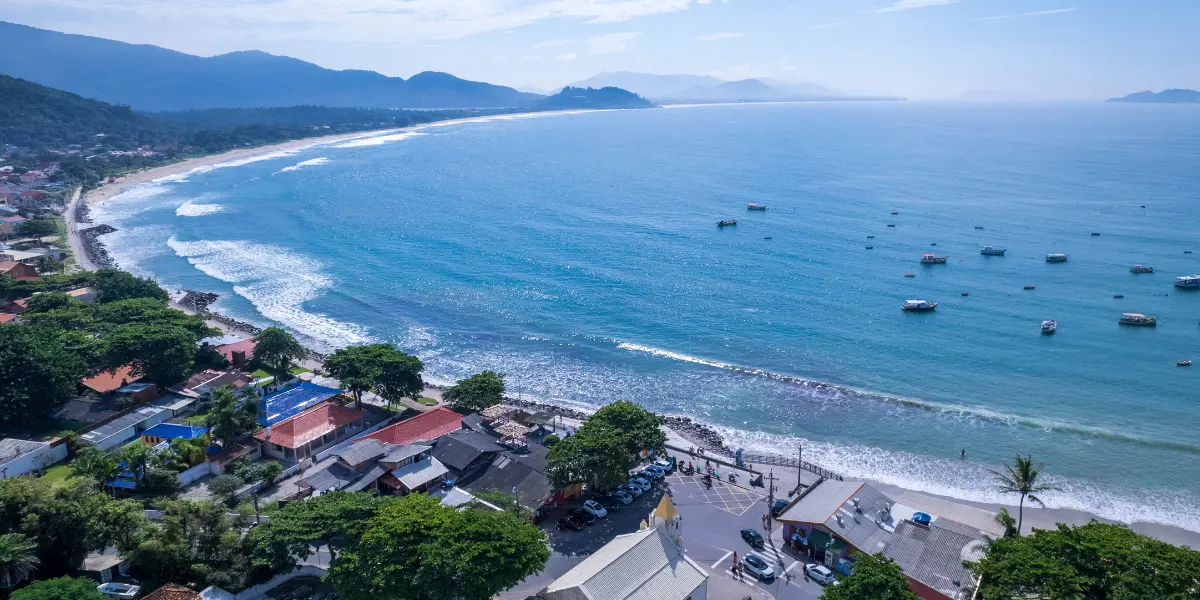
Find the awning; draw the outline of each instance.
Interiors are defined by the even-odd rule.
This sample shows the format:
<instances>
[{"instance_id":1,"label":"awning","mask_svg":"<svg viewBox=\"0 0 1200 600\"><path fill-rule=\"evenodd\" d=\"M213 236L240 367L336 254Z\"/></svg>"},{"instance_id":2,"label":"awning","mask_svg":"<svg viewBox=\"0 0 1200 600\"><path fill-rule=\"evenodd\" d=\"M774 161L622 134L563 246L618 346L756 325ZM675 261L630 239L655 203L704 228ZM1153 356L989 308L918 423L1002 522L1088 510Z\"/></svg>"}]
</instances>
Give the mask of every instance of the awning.
<instances>
[{"instance_id":1,"label":"awning","mask_svg":"<svg viewBox=\"0 0 1200 600\"><path fill-rule=\"evenodd\" d=\"M407 490L415 490L431 482L438 480L450 471L441 462L434 458L430 457L395 470L392 473Z\"/></svg>"}]
</instances>

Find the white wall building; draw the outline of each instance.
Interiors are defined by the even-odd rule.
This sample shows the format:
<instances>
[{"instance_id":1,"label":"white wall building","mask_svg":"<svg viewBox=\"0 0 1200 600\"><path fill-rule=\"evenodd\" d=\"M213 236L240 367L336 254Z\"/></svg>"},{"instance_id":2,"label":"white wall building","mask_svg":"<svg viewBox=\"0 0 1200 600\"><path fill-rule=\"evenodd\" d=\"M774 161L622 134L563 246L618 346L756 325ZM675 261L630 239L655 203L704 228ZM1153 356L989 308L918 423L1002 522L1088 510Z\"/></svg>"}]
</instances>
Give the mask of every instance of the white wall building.
<instances>
[{"instance_id":1,"label":"white wall building","mask_svg":"<svg viewBox=\"0 0 1200 600\"><path fill-rule=\"evenodd\" d=\"M67 444L63 443L53 446L46 442L31 441L12 438L6 438L0 441L0 479L20 476L35 471L46 468L65 459L68 452Z\"/></svg>"}]
</instances>

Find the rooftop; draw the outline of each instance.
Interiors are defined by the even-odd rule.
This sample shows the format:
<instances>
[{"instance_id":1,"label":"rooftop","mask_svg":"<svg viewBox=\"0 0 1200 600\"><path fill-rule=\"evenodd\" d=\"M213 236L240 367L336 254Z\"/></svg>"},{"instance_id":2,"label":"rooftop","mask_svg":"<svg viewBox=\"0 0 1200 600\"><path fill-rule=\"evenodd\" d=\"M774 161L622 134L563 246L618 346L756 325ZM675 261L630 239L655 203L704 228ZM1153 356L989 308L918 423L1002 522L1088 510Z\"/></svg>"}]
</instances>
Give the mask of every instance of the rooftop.
<instances>
[{"instance_id":1,"label":"rooftop","mask_svg":"<svg viewBox=\"0 0 1200 600\"><path fill-rule=\"evenodd\" d=\"M164 411L162 408L146 406L124 415L79 436L82 439L90 443L96 443L121 433L129 428L145 421Z\"/></svg>"},{"instance_id":2,"label":"rooftop","mask_svg":"<svg viewBox=\"0 0 1200 600\"><path fill-rule=\"evenodd\" d=\"M394 470L391 474L403 484L408 490L414 490L428 483L439 479L448 473L448 469L434 457L429 457L404 466Z\"/></svg>"},{"instance_id":3,"label":"rooftop","mask_svg":"<svg viewBox=\"0 0 1200 600\"><path fill-rule=\"evenodd\" d=\"M261 405L262 409L259 417L260 425L270 425L282 421L341 393L339 389L322 386L307 382L302 383L263 397Z\"/></svg>"},{"instance_id":4,"label":"rooftop","mask_svg":"<svg viewBox=\"0 0 1200 600\"><path fill-rule=\"evenodd\" d=\"M144 596L142 596L142 600L199 600L202 598L201 594L183 586L171 583L168 583Z\"/></svg>"},{"instance_id":5,"label":"rooftop","mask_svg":"<svg viewBox=\"0 0 1200 600\"><path fill-rule=\"evenodd\" d=\"M472 463L487 453L493 453L502 452L504 448L495 443L495 438L469 430L461 430L446 435L438 439L433 455L446 465L458 471L463 471Z\"/></svg>"},{"instance_id":6,"label":"rooftop","mask_svg":"<svg viewBox=\"0 0 1200 600\"><path fill-rule=\"evenodd\" d=\"M18 457L48 445L49 443L11 438L5 438L0 441L0 466Z\"/></svg>"},{"instance_id":7,"label":"rooftop","mask_svg":"<svg viewBox=\"0 0 1200 600\"><path fill-rule=\"evenodd\" d=\"M138 381L142 377L133 375L133 369L132 365L125 365L113 371L102 371L93 376L85 378L81 381L85 386L99 393L103 393L112 392L123 386L133 382Z\"/></svg>"},{"instance_id":8,"label":"rooftop","mask_svg":"<svg viewBox=\"0 0 1200 600\"><path fill-rule=\"evenodd\" d=\"M491 490L498 490L506 492L515 488L519 499L524 506L535 509L539 508L552 496L553 486L544 472L514 458L511 453L505 452L495 456L489 464L468 476L458 484L471 492L479 492Z\"/></svg>"},{"instance_id":9,"label":"rooftop","mask_svg":"<svg viewBox=\"0 0 1200 600\"><path fill-rule=\"evenodd\" d=\"M447 434L461 429L462 417L457 413L442 406L381 429L363 438L378 440L385 443L400 445L409 444L419 441L431 441Z\"/></svg>"},{"instance_id":10,"label":"rooftop","mask_svg":"<svg viewBox=\"0 0 1200 600\"><path fill-rule=\"evenodd\" d=\"M296 448L360 419L366 414L363 410L339 406L326 401L299 414L269 426L253 435L256 439L290 448Z\"/></svg>"},{"instance_id":11,"label":"rooftop","mask_svg":"<svg viewBox=\"0 0 1200 600\"><path fill-rule=\"evenodd\" d=\"M656 527L618 536L548 586L544 595L550 600L654 600L686 598L707 580L707 574L687 557L662 529Z\"/></svg>"},{"instance_id":12,"label":"rooftop","mask_svg":"<svg viewBox=\"0 0 1200 600\"><path fill-rule=\"evenodd\" d=\"M380 457L386 453L385 445L377 440L366 440L355 442L332 452L332 454L340 458L349 465L355 466Z\"/></svg>"},{"instance_id":13,"label":"rooftop","mask_svg":"<svg viewBox=\"0 0 1200 600\"><path fill-rule=\"evenodd\" d=\"M898 524L887 546L883 551L884 555L896 561L907 576L928 586L951 598L957 598L959 593L965 590L968 598L974 588L974 580L969 571L961 565L963 561L977 559L982 543L980 533L972 527L943 519L929 525L918 525L910 521L903 521Z\"/></svg>"},{"instance_id":14,"label":"rooftop","mask_svg":"<svg viewBox=\"0 0 1200 600\"><path fill-rule=\"evenodd\" d=\"M777 521L800 523L815 523L824 524L842 504L851 498L865 484L862 482L823 480L816 486L807 490L803 497L797 501L787 510L777 517Z\"/></svg>"},{"instance_id":15,"label":"rooftop","mask_svg":"<svg viewBox=\"0 0 1200 600\"><path fill-rule=\"evenodd\" d=\"M203 427L164 422L156 425L142 432L141 436L156 437L169 440L172 439L182 439L189 440L202 437L207 434L208 429Z\"/></svg>"}]
</instances>

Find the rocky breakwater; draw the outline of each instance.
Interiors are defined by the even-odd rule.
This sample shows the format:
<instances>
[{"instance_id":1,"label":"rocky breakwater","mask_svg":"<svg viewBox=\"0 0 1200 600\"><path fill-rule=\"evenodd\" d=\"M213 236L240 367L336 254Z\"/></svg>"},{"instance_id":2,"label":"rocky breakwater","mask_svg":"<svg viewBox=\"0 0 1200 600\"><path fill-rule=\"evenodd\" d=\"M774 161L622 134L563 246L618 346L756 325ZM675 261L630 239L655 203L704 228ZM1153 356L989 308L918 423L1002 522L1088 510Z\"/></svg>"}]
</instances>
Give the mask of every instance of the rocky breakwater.
<instances>
[{"instance_id":1,"label":"rocky breakwater","mask_svg":"<svg viewBox=\"0 0 1200 600\"><path fill-rule=\"evenodd\" d=\"M687 417L669 415L663 417L663 423L680 435L700 447L731 456L734 455L734 450L727 445L720 433L711 427Z\"/></svg>"},{"instance_id":2,"label":"rocky breakwater","mask_svg":"<svg viewBox=\"0 0 1200 600\"><path fill-rule=\"evenodd\" d=\"M115 268L116 264L107 251L104 245L98 240L99 236L114 232L116 229L106 224L102 224L84 229L78 230L84 251L89 261L98 268Z\"/></svg>"}]
</instances>

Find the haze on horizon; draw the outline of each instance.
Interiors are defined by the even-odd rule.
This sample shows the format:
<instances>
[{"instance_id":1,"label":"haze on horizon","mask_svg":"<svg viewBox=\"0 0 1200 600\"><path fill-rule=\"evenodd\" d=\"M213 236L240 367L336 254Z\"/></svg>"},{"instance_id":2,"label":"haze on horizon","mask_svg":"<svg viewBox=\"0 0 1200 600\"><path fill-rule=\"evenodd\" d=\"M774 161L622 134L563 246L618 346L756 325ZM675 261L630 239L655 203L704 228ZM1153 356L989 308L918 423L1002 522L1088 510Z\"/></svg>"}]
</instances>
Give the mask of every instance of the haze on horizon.
<instances>
[{"instance_id":1,"label":"haze on horizon","mask_svg":"<svg viewBox=\"0 0 1200 600\"><path fill-rule=\"evenodd\" d=\"M1193 31L1200 18L1200 1L1158 0L1147 3L1107 0L357 0L194 0L184 3L161 0L0 0L5 20L53 30L155 45L204 56L250 49L291 56L334 69L368 69L403 78L425 70L446 71L464 78L514 86L553 89L604 71L699 74L731 80L759 77L815 82L849 94L892 94L915 98L953 98L979 90L994 90L998 97L1040 99L1102 99L1147 89L1200 86L1200 38Z\"/></svg>"}]
</instances>

